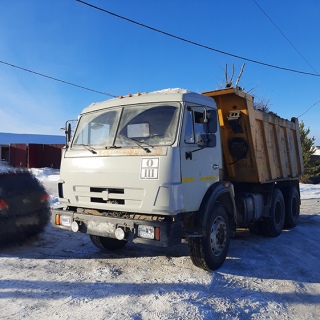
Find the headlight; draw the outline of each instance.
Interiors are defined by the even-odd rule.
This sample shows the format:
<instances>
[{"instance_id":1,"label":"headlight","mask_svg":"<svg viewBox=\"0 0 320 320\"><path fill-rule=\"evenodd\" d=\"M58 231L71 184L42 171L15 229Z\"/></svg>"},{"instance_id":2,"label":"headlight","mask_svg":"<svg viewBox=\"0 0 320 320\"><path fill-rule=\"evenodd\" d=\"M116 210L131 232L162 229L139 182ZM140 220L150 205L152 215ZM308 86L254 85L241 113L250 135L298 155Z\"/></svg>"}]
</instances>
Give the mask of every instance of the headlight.
<instances>
[{"instance_id":1,"label":"headlight","mask_svg":"<svg viewBox=\"0 0 320 320\"><path fill-rule=\"evenodd\" d=\"M153 239L155 238L155 234L154 227L150 226L143 225L139 225L138 228L138 236L142 238L149 239Z\"/></svg>"}]
</instances>

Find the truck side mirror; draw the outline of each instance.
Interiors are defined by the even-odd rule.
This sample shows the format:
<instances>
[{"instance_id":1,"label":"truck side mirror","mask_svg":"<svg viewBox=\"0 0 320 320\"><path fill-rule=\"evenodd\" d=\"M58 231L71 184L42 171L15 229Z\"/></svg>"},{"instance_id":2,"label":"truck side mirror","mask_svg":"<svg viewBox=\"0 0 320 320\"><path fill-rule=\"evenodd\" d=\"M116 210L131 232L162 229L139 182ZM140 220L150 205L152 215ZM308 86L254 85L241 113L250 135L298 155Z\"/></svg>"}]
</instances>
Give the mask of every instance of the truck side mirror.
<instances>
[{"instance_id":1,"label":"truck side mirror","mask_svg":"<svg viewBox=\"0 0 320 320\"><path fill-rule=\"evenodd\" d=\"M68 144L70 142L71 138L71 123L68 123L65 133L66 135L66 144Z\"/></svg>"}]
</instances>

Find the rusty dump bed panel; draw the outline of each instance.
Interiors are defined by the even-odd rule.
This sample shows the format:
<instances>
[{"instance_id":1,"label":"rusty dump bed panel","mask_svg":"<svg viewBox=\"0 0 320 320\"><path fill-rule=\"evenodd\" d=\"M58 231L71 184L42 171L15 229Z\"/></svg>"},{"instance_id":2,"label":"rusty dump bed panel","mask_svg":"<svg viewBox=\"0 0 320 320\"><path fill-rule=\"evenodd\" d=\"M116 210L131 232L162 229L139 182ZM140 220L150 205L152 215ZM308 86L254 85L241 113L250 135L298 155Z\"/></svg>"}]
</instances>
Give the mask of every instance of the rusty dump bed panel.
<instances>
[{"instance_id":1,"label":"rusty dump bed panel","mask_svg":"<svg viewBox=\"0 0 320 320\"><path fill-rule=\"evenodd\" d=\"M243 92L236 88L230 88L202 93L213 98L218 106L221 131L222 146L225 166L225 178L235 182L242 182L263 183L280 180L289 179L297 179L303 172L303 163L298 120L294 118L291 121L283 119L273 113L269 113L254 109L252 96Z\"/></svg>"}]
</instances>

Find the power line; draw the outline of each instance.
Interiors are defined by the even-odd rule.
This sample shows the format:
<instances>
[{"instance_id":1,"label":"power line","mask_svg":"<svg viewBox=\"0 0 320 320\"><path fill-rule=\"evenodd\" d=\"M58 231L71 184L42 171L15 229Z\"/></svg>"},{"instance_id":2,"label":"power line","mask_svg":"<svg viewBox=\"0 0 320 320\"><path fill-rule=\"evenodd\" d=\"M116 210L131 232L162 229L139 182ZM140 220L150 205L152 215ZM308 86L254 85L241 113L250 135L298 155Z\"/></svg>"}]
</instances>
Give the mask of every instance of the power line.
<instances>
[{"instance_id":1,"label":"power line","mask_svg":"<svg viewBox=\"0 0 320 320\"><path fill-rule=\"evenodd\" d=\"M305 114L312 108L317 104L320 103L320 100L316 102L311 106L303 113L296 118L299 118L301 117Z\"/></svg>"},{"instance_id":2,"label":"power line","mask_svg":"<svg viewBox=\"0 0 320 320\"><path fill-rule=\"evenodd\" d=\"M293 44L288 38L280 29L275 23L269 16L260 6L256 1L257 0L252 0L275 27L282 35L294 49L303 59L314 71L318 74L318 73L315 69L306 59L300 52ZM304 115L308 112L316 105L320 102L320 100L319 100L309 107L307 110L297 117L298 118L302 117Z\"/></svg>"},{"instance_id":3,"label":"power line","mask_svg":"<svg viewBox=\"0 0 320 320\"><path fill-rule=\"evenodd\" d=\"M212 51L239 59L243 60L268 67L274 68L286 71L291 72L307 75L318 77L320 77L319 73L311 73L297 70L278 66L251 59L230 53L213 48L193 41L183 38L150 26L141 23L125 17L96 6L81 0L75 0L78 2L98 10L116 17L129 22L140 26L148 29L165 35L187 43L206 49Z\"/></svg>"},{"instance_id":4,"label":"power line","mask_svg":"<svg viewBox=\"0 0 320 320\"><path fill-rule=\"evenodd\" d=\"M66 84L82 89L93 92L108 96L113 97L118 97L109 93L99 91L89 88L82 86L69 82L50 76L24 68L10 63L6 62L0 60L0 63L16 68L30 73L50 79L56 81Z\"/></svg>"},{"instance_id":5,"label":"power line","mask_svg":"<svg viewBox=\"0 0 320 320\"><path fill-rule=\"evenodd\" d=\"M24 68L20 67L16 65L11 64L0 60L0 63L19 69L36 75L40 76L56 81L66 84L82 89L93 92L112 97L118 97L109 93L99 91L82 86L72 83L56 78L40 73ZM316 102L303 113L296 118L299 118L305 114L312 108L317 104L320 103L320 100Z\"/></svg>"},{"instance_id":6,"label":"power line","mask_svg":"<svg viewBox=\"0 0 320 320\"><path fill-rule=\"evenodd\" d=\"M269 16L261 7L255 0L252 0L263 13L270 21L275 27L282 35L294 49L302 58L314 71L317 75L318 73L315 69L306 59L301 53L288 38L280 29L275 23Z\"/></svg>"}]
</instances>

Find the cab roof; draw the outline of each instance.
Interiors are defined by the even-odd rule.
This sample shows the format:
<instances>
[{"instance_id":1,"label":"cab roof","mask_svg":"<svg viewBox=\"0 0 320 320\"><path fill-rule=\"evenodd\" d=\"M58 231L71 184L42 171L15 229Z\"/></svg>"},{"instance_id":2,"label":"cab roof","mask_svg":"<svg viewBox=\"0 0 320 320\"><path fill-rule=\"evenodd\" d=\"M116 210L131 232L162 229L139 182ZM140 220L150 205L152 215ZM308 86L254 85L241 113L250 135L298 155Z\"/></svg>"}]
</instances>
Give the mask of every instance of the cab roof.
<instances>
[{"instance_id":1,"label":"cab roof","mask_svg":"<svg viewBox=\"0 0 320 320\"><path fill-rule=\"evenodd\" d=\"M82 110L82 114L99 110L112 107L123 106L137 104L151 103L156 102L174 102L172 101L181 102L186 102L203 105L214 108L216 107L216 105L213 98L208 97L198 93L193 92L183 89L164 89L164 90L147 93L139 93L134 95L130 95L122 97L110 99L105 101L94 103Z\"/></svg>"}]
</instances>

